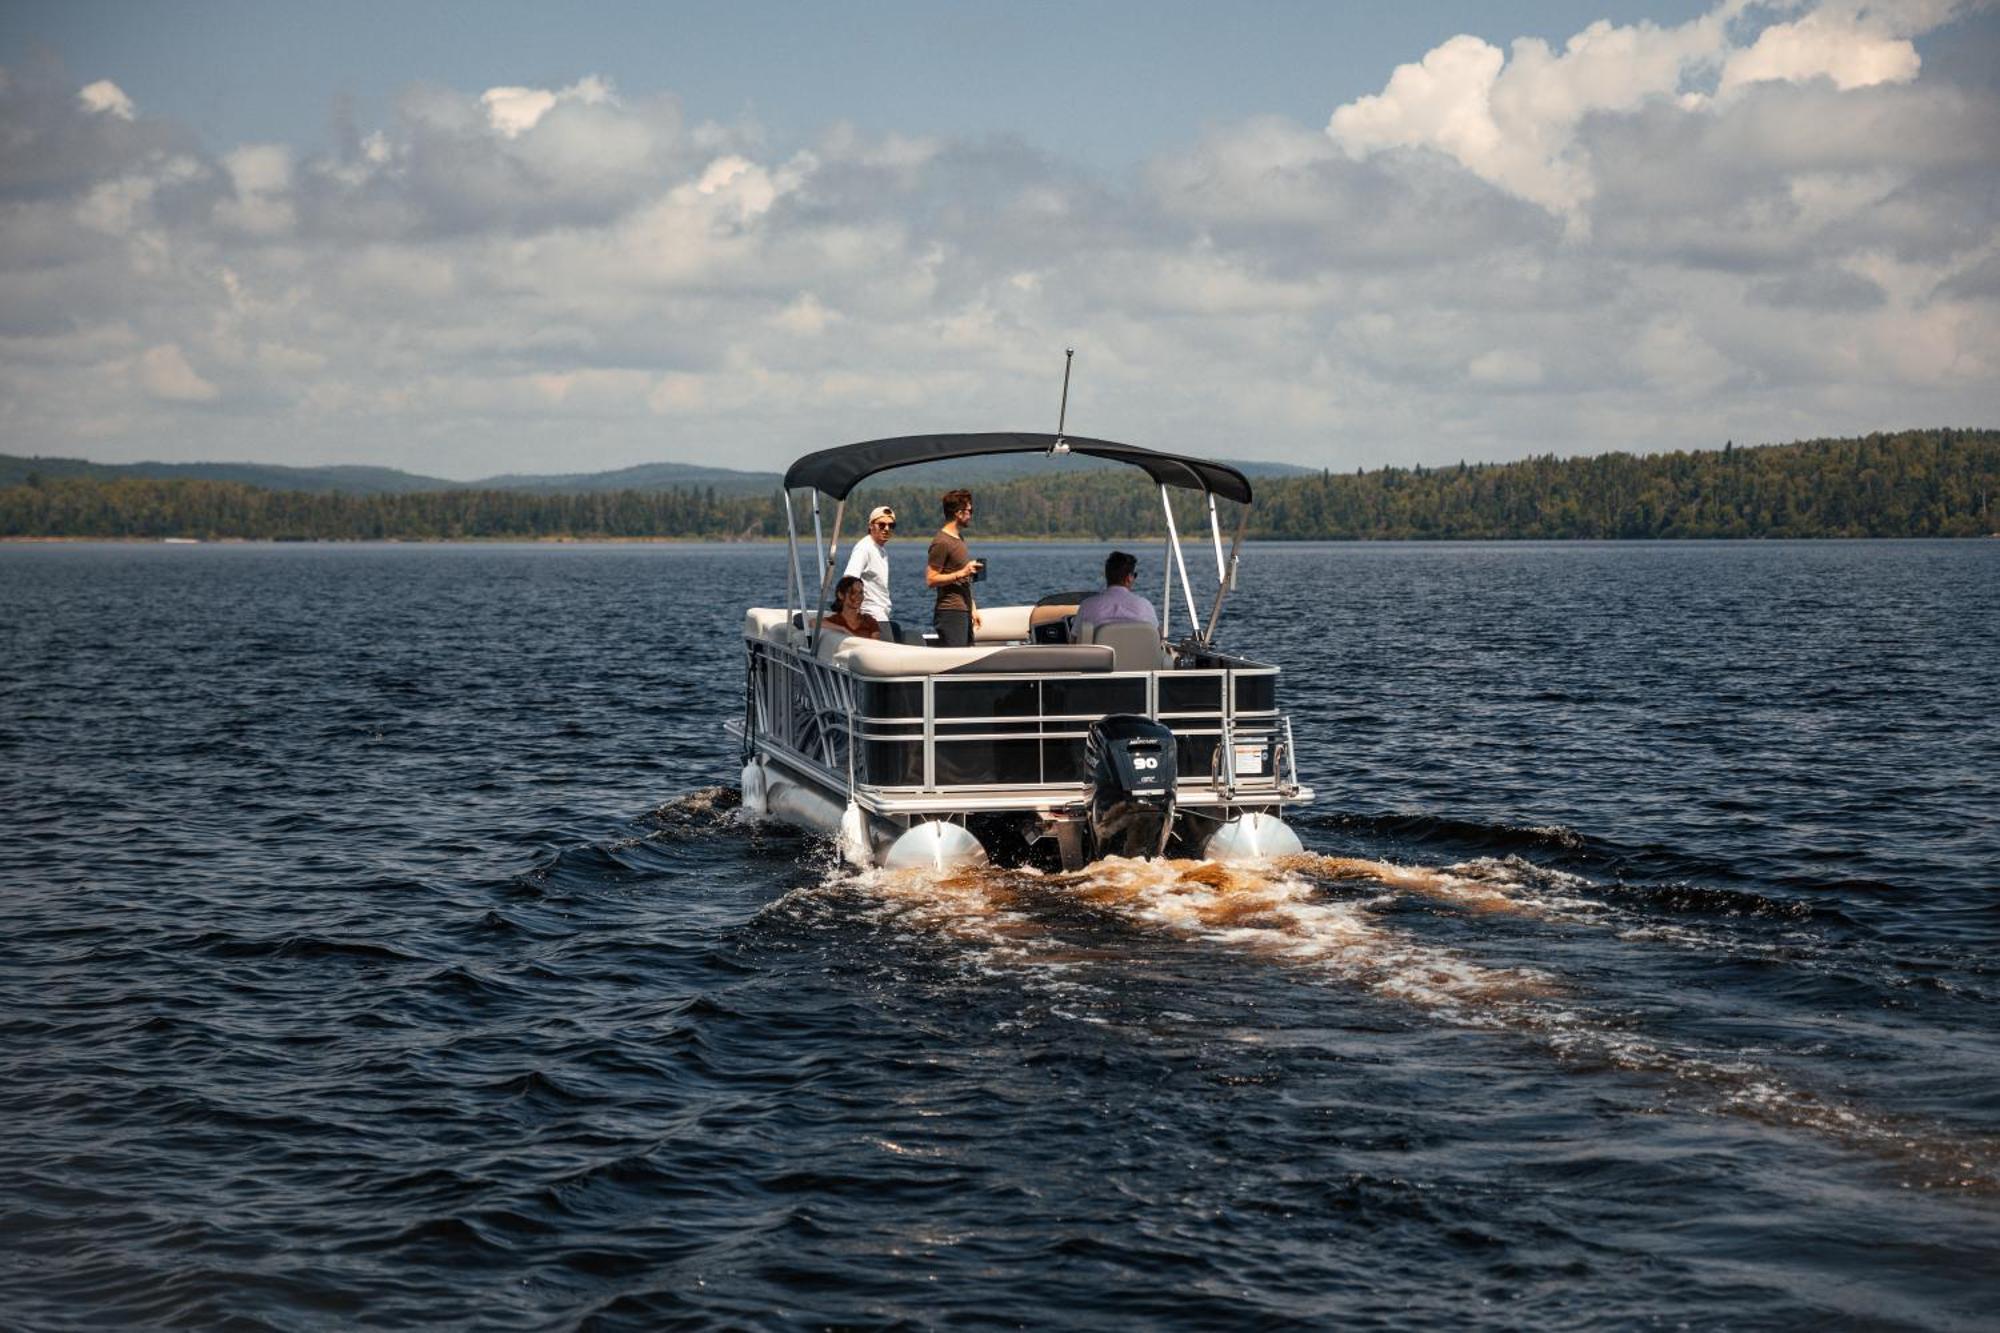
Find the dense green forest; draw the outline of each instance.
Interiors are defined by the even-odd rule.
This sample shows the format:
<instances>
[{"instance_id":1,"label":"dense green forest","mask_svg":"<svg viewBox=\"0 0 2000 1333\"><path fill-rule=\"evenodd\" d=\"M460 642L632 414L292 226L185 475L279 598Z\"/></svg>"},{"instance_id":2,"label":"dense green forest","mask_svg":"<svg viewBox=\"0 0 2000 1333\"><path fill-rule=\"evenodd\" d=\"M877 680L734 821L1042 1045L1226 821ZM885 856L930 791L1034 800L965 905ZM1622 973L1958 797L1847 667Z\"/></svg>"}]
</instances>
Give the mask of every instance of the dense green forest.
<instances>
[{"instance_id":1,"label":"dense green forest","mask_svg":"<svg viewBox=\"0 0 2000 1333\"><path fill-rule=\"evenodd\" d=\"M1516 462L1258 479L1250 535L1270 539L1486 539L1816 537L1961 537L2000 532L2000 431L1944 429L1738 449L1562 459L1547 455ZM560 495L491 490L356 495L267 490L233 482L33 475L0 490L0 537L406 540L678 537L736 539L783 536L783 510L776 496L720 494L712 487ZM1137 472L1122 469L981 485L976 528L982 536L1106 538L1160 534L1158 496ZM929 532L937 521L935 489L874 485L857 490L850 511L885 502L897 506L906 538ZM1180 496L1179 522L1197 520L1192 496Z\"/></svg>"}]
</instances>

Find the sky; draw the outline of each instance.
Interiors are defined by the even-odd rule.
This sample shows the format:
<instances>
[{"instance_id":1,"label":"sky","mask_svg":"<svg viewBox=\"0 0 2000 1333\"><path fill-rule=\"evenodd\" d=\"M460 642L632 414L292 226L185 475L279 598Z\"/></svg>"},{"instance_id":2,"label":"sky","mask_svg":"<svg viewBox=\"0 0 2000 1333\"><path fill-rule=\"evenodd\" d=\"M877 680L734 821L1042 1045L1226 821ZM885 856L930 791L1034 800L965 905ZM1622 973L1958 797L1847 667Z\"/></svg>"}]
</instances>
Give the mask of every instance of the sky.
<instances>
[{"instance_id":1,"label":"sky","mask_svg":"<svg viewBox=\"0 0 2000 1333\"><path fill-rule=\"evenodd\" d=\"M0 8L0 451L93 458L383 464L454 478L678 461L767 470L830 443L934 430L1054 429L1065 346L1077 348L1068 430L1152 447L1339 469L1760 443L1922 426L2000 426L2000 9L1963 0L1342 4L1044 3L430 4L17 1Z\"/></svg>"}]
</instances>

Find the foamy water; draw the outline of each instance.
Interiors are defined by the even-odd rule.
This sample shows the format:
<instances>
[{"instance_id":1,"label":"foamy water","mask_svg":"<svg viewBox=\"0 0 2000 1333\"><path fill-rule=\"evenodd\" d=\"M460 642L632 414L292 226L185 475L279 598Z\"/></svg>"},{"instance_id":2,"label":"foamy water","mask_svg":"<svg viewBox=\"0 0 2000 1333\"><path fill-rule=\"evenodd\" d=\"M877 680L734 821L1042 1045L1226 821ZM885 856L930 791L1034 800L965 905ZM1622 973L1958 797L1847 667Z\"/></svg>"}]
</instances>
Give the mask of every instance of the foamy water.
<instances>
[{"instance_id":1,"label":"foamy water","mask_svg":"<svg viewBox=\"0 0 2000 1333\"><path fill-rule=\"evenodd\" d=\"M1648 1038L1603 1011L1587 990L1549 969L1485 965L1469 949L1440 947L1386 922L1383 911L1399 896L1411 896L1477 917L1499 914L1567 927L1612 928L1619 939L1701 949L1713 941L1696 933L1620 929L1617 909L1588 894L1589 880L1506 857L1435 867L1307 853L1258 867L1178 859L1105 858L1073 873L981 867L950 872L829 869L810 894L841 896L876 923L960 946L981 966L1015 968L1047 983L1088 986L1090 966L1117 967L1117 948L1081 949L1049 924L1049 915L1081 904L1128 928L1206 944L1250 964L1288 969L1306 981L1350 988L1423 1013L1437 1023L1521 1034L1579 1072L1608 1067L1665 1079L1685 1108L1811 1132L1893 1161L1921 1186L2000 1191L2000 1153L1991 1142L1957 1137L1908 1117L1853 1105L1834 1093L1797 1086L1751 1058Z\"/></svg>"}]
</instances>

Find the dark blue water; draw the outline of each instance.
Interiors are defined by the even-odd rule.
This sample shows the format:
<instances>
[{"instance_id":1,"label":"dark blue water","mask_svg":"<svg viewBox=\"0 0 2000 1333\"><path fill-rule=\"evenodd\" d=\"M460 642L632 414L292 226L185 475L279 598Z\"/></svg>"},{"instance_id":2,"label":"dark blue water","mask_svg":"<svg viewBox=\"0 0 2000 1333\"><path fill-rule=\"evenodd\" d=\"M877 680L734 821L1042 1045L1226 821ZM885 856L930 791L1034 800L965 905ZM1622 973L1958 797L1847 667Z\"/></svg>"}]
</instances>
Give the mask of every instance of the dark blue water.
<instances>
[{"instance_id":1,"label":"dark blue water","mask_svg":"<svg viewBox=\"0 0 2000 1333\"><path fill-rule=\"evenodd\" d=\"M2000 1301L2000 542L1891 544L1282 547L1253 550L1223 640L1279 659L1315 806L1299 820L1313 858L1258 874L1121 863L1069 877L997 872L935 880L844 874L810 841L734 817L741 607L782 596L777 548L0 547L0 1062L0 1305L8 1325L651 1327L754 1326L1989 1326ZM1098 549L992 546L992 603L1087 581Z\"/></svg>"}]
</instances>

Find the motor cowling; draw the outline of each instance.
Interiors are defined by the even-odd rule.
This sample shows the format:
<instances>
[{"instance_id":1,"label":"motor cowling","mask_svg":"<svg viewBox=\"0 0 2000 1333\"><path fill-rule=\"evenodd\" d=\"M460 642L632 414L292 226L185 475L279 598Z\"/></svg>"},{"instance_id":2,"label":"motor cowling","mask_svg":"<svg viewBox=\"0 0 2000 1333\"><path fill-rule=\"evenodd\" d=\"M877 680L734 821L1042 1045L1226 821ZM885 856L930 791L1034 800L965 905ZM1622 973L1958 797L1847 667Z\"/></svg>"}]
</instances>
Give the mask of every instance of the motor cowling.
<instances>
[{"instance_id":1,"label":"motor cowling","mask_svg":"<svg viewBox=\"0 0 2000 1333\"><path fill-rule=\"evenodd\" d=\"M1163 853L1174 823L1177 770L1175 736L1169 727L1144 716L1112 713L1091 724L1087 734L1085 754L1086 819L1092 859L1106 855L1152 858Z\"/></svg>"}]
</instances>

